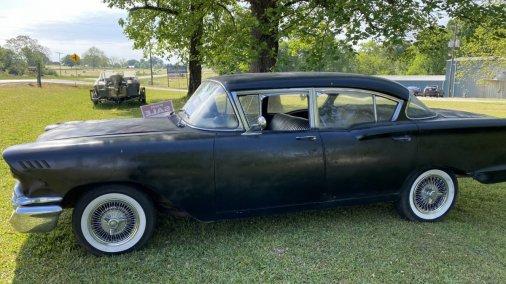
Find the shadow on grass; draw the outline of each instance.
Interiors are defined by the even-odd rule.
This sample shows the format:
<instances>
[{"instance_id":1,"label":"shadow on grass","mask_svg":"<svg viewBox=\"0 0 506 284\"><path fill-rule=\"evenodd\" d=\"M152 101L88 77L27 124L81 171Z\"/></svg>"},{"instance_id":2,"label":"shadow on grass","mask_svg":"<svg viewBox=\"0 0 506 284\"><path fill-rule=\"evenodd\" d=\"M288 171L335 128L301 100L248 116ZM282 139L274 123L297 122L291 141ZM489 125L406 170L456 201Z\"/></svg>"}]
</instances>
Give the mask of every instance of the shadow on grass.
<instances>
[{"instance_id":1,"label":"shadow on grass","mask_svg":"<svg viewBox=\"0 0 506 284\"><path fill-rule=\"evenodd\" d=\"M96 257L88 253L78 245L71 231L71 210L66 210L62 216L56 230L46 234L35 234L29 235L18 255L14 283L40 282L136 282L145 280L146 274L155 274L148 282L169 281L174 280L178 282L197 278L185 274L204 269L203 274L210 273L207 283L212 281L217 264L221 262L225 267L236 266L241 259L252 257L258 261L268 261L273 257L278 257L288 250L299 250L310 258L314 253L314 244L324 245L325 239L334 237L344 231L351 236L355 233L359 235L382 222L401 222L389 204L376 205L280 215L204 223L188 218L160 217L154 236L144 249L123 255L111 257ZM239 264L237 272L248 269L248 263ZM345 246L352 247L354 236L344 241L351 243ZM122 271L118 275L114 271Z\"/></svg>"}]
</instances>

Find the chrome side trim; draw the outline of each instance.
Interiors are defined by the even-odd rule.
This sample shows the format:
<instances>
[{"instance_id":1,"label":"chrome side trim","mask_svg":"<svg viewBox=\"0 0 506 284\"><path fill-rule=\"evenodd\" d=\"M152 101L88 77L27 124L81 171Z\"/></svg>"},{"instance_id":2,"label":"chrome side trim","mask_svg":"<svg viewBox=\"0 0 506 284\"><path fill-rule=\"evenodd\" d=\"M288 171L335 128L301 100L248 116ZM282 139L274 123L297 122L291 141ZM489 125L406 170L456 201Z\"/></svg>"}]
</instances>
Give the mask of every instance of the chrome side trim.
<instances>
[{"instance_id":1,"label":"chrome side trim","mask_svg":"<svg viewBox=\"0 0 506 284\"><path fill-rule=\"evenodd\" d=\"M54 203L58 203L62 201L63 199L62 197L56 196L40 197L36 197L30 198L25 196L22 192L21 184L17 181L14 187L14 191L12 197L12 204L14 207L30 205L41 204Z\"/></svg>"},{"instance_id":2,"label":"chrome side trim","mask_svg":"<svg viewBox=\"0 0 506 284\"><path fill-rule=\"evenodd\" d=\"M61 202L63 198L61 197L42 197L30 198L23 196L19 197L14 200L13 199L12 205L17 207L18 206L22 206L38 204L52 203L56 203Z\"/></svg>"}]
</instances>

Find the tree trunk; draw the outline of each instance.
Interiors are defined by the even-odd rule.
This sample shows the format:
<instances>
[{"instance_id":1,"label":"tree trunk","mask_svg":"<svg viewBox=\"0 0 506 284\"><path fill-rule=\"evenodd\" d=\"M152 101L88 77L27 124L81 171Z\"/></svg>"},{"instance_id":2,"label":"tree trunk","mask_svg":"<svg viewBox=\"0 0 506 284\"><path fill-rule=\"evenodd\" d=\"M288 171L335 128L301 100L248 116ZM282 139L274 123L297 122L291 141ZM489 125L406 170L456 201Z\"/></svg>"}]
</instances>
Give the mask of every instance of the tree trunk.
<instances>
[{"instance_id":1,"label":"tree trunk","mask_svg":"<svg viewBox=\"0 0 506 284\"><path fill-rule=\"evenodd\" d=\"M250 69L251 72L271 72L276 64L279 45L279 40L278 36L279 30L279 15L277 15L277 0L250 0L251 11L258 23L258 25L252 29L252 35L254 40L252 49L253 48L255 52L255 56L251 64Z\"/></svg>"},{"instance_id":2,"label":"tree trunk","mask_svg":"<svg viewBox=\"0 0 506 284\"><path fill-rule=\"evenodd\" d=\"M189 60L189 79L188 92L187 94L189 98L200 85L202 80L202 63L201 59L200 50L202 46L203 22L203 17L199 19L199 22L194 31L190 39ZM189 10L194 11L200 8L198 7L191 5Z\"/></svg>"}]
</instances>

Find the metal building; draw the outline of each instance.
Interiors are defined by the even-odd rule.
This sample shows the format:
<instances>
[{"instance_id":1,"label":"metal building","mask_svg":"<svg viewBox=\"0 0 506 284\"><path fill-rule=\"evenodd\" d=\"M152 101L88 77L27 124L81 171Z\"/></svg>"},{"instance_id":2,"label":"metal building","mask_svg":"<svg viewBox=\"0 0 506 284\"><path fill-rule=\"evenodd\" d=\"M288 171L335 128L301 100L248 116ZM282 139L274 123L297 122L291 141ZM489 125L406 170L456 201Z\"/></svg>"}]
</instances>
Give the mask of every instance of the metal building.
<instances>
[{"instance_id":1,"label":"metal building","mask_svg":"<svg viewBox=\"0 0 506 284\"><path fill-rule=\"evenodd\" d=\"M506 60L493 57L467 57L463 58L455 58L452 71L451 66L451 60L448 60L446 66L446 77L444 86L445 96L451 95L455 97L480 98L501 98L506 99ZM452 81L456 82L451 90L449 86Z\"/></svg>"}]
</instances>

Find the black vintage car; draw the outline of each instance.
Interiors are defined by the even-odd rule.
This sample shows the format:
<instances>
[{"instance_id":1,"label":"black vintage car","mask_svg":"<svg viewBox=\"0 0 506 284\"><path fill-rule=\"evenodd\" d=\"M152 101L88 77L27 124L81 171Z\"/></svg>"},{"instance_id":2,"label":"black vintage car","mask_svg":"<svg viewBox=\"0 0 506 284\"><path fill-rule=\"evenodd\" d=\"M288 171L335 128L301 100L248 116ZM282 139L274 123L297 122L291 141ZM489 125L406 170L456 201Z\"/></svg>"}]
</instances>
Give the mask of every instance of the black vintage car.
<instances>
[{"instance_id":1,"label":"black vintage car","mask_svg":"<svg viewBox=\"0 0 506 284\"><path fill-rule=\"evenodd\" d=\"M12 199L15 210L11 219L12 225L20 232L40 232L53 230L63 208L74 208L72 223L77 240L92 253L101 255L122 253L141 247L151 236L155 227L157 211L185 214L203 221L376 202L393 202L401 215L409 220L424 221L440 220L454 206L458 191L457 176L469 176L483 183L506 182L506 120L465 112L429 109L400 84L376 77L333 73L272 73L223 76L205 80L180 112L167 118L147 119L125 119L71 122L52 125L33 143L10 147L2 154L17 181Z\"/></svg>"},{"instance_id":2,"label":"black vintage car","mask_svg":"<svg viewBox=\"0 0 506 284\"><path fill-rule=\"evenodd\" d=\"M90 91L90 99L94 105L96 105L101 102L112 102L119 103L130 100L136 100L144 104L146 103L146 95L145 88L140 86L140 82L133 72L127 72L103 71L95 82L92 89Z\"/></svg>"}]
</instances>

